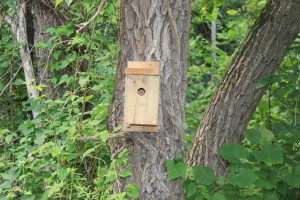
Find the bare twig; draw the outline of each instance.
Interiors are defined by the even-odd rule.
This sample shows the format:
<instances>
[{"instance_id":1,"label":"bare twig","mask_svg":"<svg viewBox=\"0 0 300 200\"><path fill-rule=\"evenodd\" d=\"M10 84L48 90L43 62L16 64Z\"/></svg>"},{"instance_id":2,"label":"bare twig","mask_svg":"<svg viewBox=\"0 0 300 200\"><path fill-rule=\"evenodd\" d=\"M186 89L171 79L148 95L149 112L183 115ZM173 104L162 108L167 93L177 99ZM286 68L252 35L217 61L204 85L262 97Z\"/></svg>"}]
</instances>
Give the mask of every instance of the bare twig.
<instances>
[{"instance_id":1,"label":"bare twig","mask_svg":"<svg viewBox=\"0 0 300 200\"><path fill-rule=\"evenodd\" d=\"M59 21L61 25L65 25L65 23L62 19L60 13L59 14L55 8L53 8L53 6L48 4L48 3L45 2L45 0L41 0L41 3L48 7L49 9L53 11ZM62 16L66 19L64 20L68 20L67 16L62 13L61 12Z\"/></svg>"},{"instance_id":2,"label":"bare twig","mask_svg":"<svg viewBox=\"0 0 300 200\"><path fill-rule=\"evenodd\" d=\"M100 137L96 136L80 136L75 139L78 141L96 141L100 140ZM119 133L110 134L109 139L122 138L130 138L130 135L126 132L117 132Z\"/></svg>"},{"instance_id":3,"label":"bare twig","mask_svg":"<svg viewBox=\"0 0 300 200\"><path fill-rule=\"evenodd\" d=\"M132 144L127 144L125 145L113 153L112 158L113 159L115 159L118 155L120 153L125 149L131 145Z\"/></svg>"},{"instance_id":4,"label":"bare twig","mask_svg":"<svg viewBox=\"0 0 300 200\"><path fill-rule=\"evenodd\" d=\"M10 66L8 70L3 74L0 76L0 78L4 77L5 75L11 72L12 66Z\"/></svg>"},{"instance_id":5,"label":"bare twig","mask_svg":"<svg viewBox=\"0 0 300 200\"><path fill-rule=\"evenodd\" d=\"M10 141L11 142L15 142L21 139L23 137L20 136ZM0 146L3 146L8 143L1 143Z\"/></svg>"},{"instance_id":6,"label":"bare twig","mask_svg":"<svg viewBox=\"0 0 300 200\"><path fill-rule=\"evenodd\" d=\"M62 41L58 43L56 43L50 51L48 56L47 59L47 64L40 79L40 85L42 83L43 79L47 69L48 69L49 65L50 57L55 47L63 43L73 41L71 40L66 40Z\"/></svg>"},{"instance_id":7,"label":"bare twig","mask_svg":"<svg viewBox=\"0 0 300 200\"><path fill-rule=\"evenodd\" d=\"M12 26L12 18L11 18L7 15L5 14L1 14L3 15L3 19L11 26Z\"/></svg>"},{"instance_id":8,"label":"bare twig","mask_svg":"<svg viewBox=\"0 0 300 200\"><path fill-rule=\"evenodd\" d=\"M102 9L106 2L106 0L102 0L99 7L98 8L96 12L92 18L77 30L76 33L78 33L82 31L86 26L87 28L87 25L91 23L91 22L97 18L100 13L101 9Z\"/></svg>"},{"instance_id":9,"label":"bare twig","mask_svg":"<svg viewBox=\"0 0 300 200\"><path fill-rule=\"evenodd\" d=\"M100 140L100 137L96 136L80 136L75 139L78 141L96 141Z\"/></svg>"},{"instance_id":10,"label":"bare twig","mask_svg":"<svg viewBox=\"0 0 300 200\"><path fill-rule=\"evenodd\" d=\"M0 94L0 97L8 87L18 74L18 73L23 66L24 62L25 61L23 61L19 68L18 69L15 74L7 84L4 88ZM28 56L30 56L31 51L32 53L33 48L31 48L31 49L27 55L27 56L24 60L26 60Z\"/></svg>"},{"instance_id":11,"label":"bare twig","mask_svg":"<svg viewBox=\"0 0 300 200\"><path fill-rule=\"evenodd\" d=\"M122 138L130 138L130 134L129 136L128 132L124 131L120 131L122 132L118 132L116 133L110 134L109 139Z\"/></svg>"},{"instance_id":12,"label":"bare twig","mask_svg":"<svg viewBox=\"0 0 300 200\"><path fill-rule=\"evenodd\" d=\"M8 0L5 4L1 6L0 11L11 1L12 0Z\"/></svg>"}]
</instances>

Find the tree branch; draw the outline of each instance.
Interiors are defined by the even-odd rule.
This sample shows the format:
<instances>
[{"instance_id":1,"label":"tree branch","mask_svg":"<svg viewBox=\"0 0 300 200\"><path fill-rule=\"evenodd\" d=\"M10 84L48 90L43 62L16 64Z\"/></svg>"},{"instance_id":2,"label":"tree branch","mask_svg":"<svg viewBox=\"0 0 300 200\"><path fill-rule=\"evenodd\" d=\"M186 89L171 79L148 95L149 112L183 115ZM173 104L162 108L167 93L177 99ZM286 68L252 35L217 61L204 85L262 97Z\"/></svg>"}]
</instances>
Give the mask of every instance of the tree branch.
<instances>
[{"instance_id":1,"label":"tree branch","mask_svg":"<svg viewBox=\"0 0 300 200\"><path fill-rule=\"evenodd\" d=\"M78 141L96 141L100 140L100 137L96 136L80 136L75 139Z\"/></svg>"},{"instance_id":2,"label":"tree branch","mask_svg":"<svg viewBox=\"0 0 300 200\"><path fill-rule=\"evenodd\" d=\"M47 3L46 4L45 0L41 0L41 3L47 7L51 10L53 11L53 12L56 16L61 25L65 25L65 24L64 20L61 19L61 17L60 13L57 12L57 10ZM66 20L68 20L67 15L66 17L63 13L62 15L65 19Z\"/></svg>"},{"instance_id":3,"label":"tree branch","mask_svg":"<svg viewBox=\"0 0 300 200\"><path fill-rule=\"evenodd\" d=\"M94 20L97 18L100 13L101 9L102 9L106 2L106 0L102 0L99 7L98 8L98 9L92 18L77 30L76 33L82 32L81 31L85 28L86 28L88 24L89 24Z\"/></svg>"}]
</instances>

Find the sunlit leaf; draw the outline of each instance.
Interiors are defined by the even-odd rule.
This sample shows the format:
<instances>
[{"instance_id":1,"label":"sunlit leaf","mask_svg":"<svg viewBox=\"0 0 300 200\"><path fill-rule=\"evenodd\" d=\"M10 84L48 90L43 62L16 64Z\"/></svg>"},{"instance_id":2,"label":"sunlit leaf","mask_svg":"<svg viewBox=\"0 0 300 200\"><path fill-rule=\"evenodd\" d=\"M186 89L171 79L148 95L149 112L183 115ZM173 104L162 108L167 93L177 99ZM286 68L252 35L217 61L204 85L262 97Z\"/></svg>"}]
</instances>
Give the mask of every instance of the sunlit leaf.
<instances>
[{"instance_id":1,"label":"sunlit leaf","mask_svg":"<svg viewBox=\"0 0 300 200\"><path fill-rule=\"evenodd\" d=\"M139 193L138 189L135 184L128 184L130 185L126 185L125 189L128 195L129 196L133 198L135 198L139 197Z\"/></svg>"}]
</instances>

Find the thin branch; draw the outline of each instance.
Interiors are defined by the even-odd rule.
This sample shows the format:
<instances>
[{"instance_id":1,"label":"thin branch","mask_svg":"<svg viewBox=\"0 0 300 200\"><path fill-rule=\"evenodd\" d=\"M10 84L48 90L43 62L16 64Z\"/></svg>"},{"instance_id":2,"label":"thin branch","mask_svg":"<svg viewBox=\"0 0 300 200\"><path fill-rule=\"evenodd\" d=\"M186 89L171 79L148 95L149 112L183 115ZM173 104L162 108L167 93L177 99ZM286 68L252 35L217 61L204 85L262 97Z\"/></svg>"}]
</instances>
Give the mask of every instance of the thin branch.
<instances>
[{"instance_id":1,"label":"thin branch","mask_svg":"<svg viewBox=\"0 0 300 200\"><path fill-rule=\"evenodd\" d=\"M96 141L100 140L100 137L96 136L80 136L75 139L78 141Z\"/></svg>"},{"instance_id":2,"label":"thin branch","mask_svg":"<svg viewBox=\"0 0 300 200\"><path fill-rule=\"evenodd\" d=\"M96 136L80 136L75 139L78 141L96 141L100 140L100 137ZM130 138L130 135L126 132L117 132L119 133L110 134L109 139L122 138Z\"/></svg>"},{"instance_id":3,"label":"thin branch","mask_svg":"<svg viewBox=\"0 0 300 200\"><path fill-rule=\"evenodd\" d=\"M8 0L0 9L0 11L8 4L11 0Z\"/></svg>"},{"instance_id":4,"label":"thin branch","mask_svg":"<svg viewBox=\"0 0 300 200\"><path fill-rule=\"evenodd\" d=\"M60 42L55 44L52 49L51 49L47 58L47 64L40 79L40 85L42 83L44 76L49 66L50 58L51 55L55 47L63 43L73 41L71 40L65 40Z\"/></svg>"},{"instance_id":5,"label":"thin branch","mask_svg":"<svg viewBox=\"0 0 300 200\"><path fill-rule=\"evenodd\" d=\"M88 26L88 24L89 24L94 20L97 18L100 13L101 9L102 9L106 2L106 0L102 0L99 7L98 8L98 9L92 18L77 30L76 33L78 33L82 31L82 30Z\"/></svg>"},{"instance_id":6,"label":"thin branch","mask_svg":"<svg viewBox=\"0 0 300 200\"><path fill-rule=\"evenodd\" d=\"M14 66L10 66L8 70L3 74L0 76L0 78L4 77L6 74L10 73L10 72L13 67Z\"/></svg>"},{"instance_id":7,"label":"thin branch","mask_svg":"<svg viewBox=\"0 0 300 200\"><path fill-rule=\"evenodd\" d=\"M7 15L6 14L2 14L4 20L11 26L12 24L12 18L11 18Z\"/></svg>"},{"instance_id":8,"label":"thin branch","mask_svg":"<svg viewBox=\"0 0 300 200\"><path fill-rule=\"evenodd\" d=\"M23 137L20 136L10 141L11 142L15 142L21 139ZM3 146L8 143L1 143L0 146Z\"/></svg>"},{"instance_id":9,"label":"thin branch","mask_svg":"<svg viewBox=\"0 0 300 200\"><path fill-rule=\"evenodd\" d=\"M119 132L111 134L110 133L109 139L122 138L130 138L131 136L127 133L129 132L121 131L123 132Z\"/></svg>"},{"instance_id":10,"label":"thin branch","mask_svg":"<svg viewBox=\"0 0 300 200\"><path fill-rule=\"evenodd\" d=\"M65 25L65 23L62 19L60 15L57 11L57 10L47 3L46 4L45 0L41 0L42 5L43 4L51 10L53 11L59 21L61 25ZM64 14L63 17L66 19L64 20L68 20L68 19Z\"/></svg>"},{"instance_id":11,"label":"thin branch","mask_svg":"<svg viewBox=\"0 0 300 200\"><path fill-rule=\"evenodd\" d=\"M113 153L115 154L112 155L112 159L115 159L118 155L120 153L125 149L131 145L132 144L127 144L125 145Z\"/></svg>"},{"instance_id":12,"label":"thin branch","mask_svg":"<svg viewBox=\"0 0 300 200\"><path fill-rule=\"evenodd\" d=\"M12 82L18 74L18 73L23 66L24 62L25 61L23 61L19 68L18 69L15 74L6 85L0 94L0 97ZM27 56L24 60L26 60L29 55L30 57L31 52L33 51L33 47L32 47L27 55Z\"/></svg>"}]
</instances>

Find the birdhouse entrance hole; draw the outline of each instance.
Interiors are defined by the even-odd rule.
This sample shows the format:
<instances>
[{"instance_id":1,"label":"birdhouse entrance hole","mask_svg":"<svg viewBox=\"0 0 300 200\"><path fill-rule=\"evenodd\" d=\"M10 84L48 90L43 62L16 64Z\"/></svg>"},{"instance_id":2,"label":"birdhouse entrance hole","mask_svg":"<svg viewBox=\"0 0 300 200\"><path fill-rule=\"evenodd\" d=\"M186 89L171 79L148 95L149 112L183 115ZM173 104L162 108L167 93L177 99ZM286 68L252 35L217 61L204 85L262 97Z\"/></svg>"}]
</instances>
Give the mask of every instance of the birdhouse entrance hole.
<instances>
[{"instance_id":1,"label":"birdhouse entrance hole","mask_svg":"<svg viewBox=\"0 0 300 200\"><path fill-rule=\"evenodd\" d=\"M141 96L143 96L146 92L144 88L139 88L138 90L138 94Z\"/></svg>"}]
</instances>

